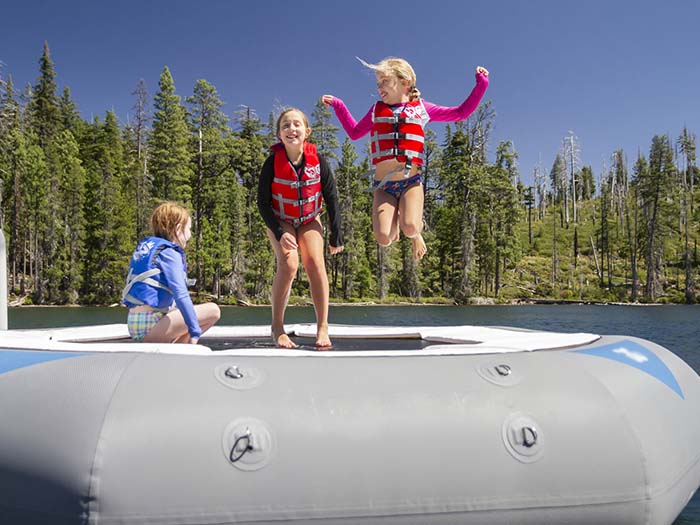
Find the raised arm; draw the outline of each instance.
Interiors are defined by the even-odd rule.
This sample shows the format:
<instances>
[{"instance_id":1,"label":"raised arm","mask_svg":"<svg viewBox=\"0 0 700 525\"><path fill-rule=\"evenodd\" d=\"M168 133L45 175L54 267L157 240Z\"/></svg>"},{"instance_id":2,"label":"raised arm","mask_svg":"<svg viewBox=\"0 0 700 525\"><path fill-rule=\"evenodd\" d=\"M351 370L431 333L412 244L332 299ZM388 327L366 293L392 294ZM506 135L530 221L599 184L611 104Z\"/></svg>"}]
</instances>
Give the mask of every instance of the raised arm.
<instances>
[{"instance_id":1,"label":"raised arm","mask_svg":"<svg viewBox=\"0 0 700 525\"><path fill-rule=\"evenodd\" d=\"M452 122L466 119L471 115L478 106L489 84L489 75L487 70L480 66L476 68L476 85L470 94L464 102L458 106L452 107L440 106L424 101L424 105L431 120L438 122Z\"/></svg>"},{"instance_id":2,"label":"raised arm","mask_svg":"<svg viewBox=\"0 0 700 525\"><path fill-rule=\"evenodd\" d=\"M323 103L332 107L342 126L352 141L356 140L366 135L371 130L372 124L372 112L371 108L363 118L357 123L342 100L331 95L324 95L321 99Z\"/></svg>"}]
</instances>

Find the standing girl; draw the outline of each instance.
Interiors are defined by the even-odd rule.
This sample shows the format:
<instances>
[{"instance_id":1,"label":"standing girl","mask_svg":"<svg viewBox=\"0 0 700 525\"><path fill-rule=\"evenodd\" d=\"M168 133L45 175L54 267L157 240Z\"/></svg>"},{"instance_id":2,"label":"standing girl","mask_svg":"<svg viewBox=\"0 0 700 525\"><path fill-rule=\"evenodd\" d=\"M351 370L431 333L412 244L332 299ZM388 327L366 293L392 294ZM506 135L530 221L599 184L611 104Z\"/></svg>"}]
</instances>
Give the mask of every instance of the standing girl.
<instances>
[{"instance_id":1,"label":"standing girl","mask_svg":"<svg viewBox=\"0 0 700 525\"><path fill-rule=\"evenodd\" d=\"M330 253L334 255L344 250L340 228L341 219L337 192L334 177L325 159L317 153L315 145L306 141L311 132L306 115L298 109L290 108L281 113L276 123L276 135L280 142L271 147L272 153L266 160L262 168L258 190L258 208L267 226L267 231L276 259L276 270L272 287L272 320L271 329L273 342L280 348L293 348L297 346L284 331L284 315L292 284L297 272L299 253L309 279L311 294L316 314L317 328L316 347L327 348L331 346L328 329L329 285L325 267L323 229L320 219L322 197L327 206L330 231Z\"/></svg>"},{"instance_id":2,"label":"standing girl","mask_svg":"<svg viewBox=\"0 0 700 525\"><path fill-rule=\"evenodd\" d=\"M387 246L399 238L399 229L413 241L413 256L415 260L421 259L427 250L422 236L424 192L421 182L420 168L423 164L424 128L428 121L451 122L466 119L477 107L488 85L488 71L480 66L476 68L476 85L466 100L457 107L447 107L435 105L420 98L420 92L416 86L416 75L410 64L405 59L389 57L376 64L361 63L376 72L378 91L381 101L376 102L360 121L356 122L342 100L331 95L323 95L322 101L333 108L341 124L352 140L356 140L371 132L371 159L374 173L373 226L375 238L380 245Z\"/></svg>"},{"instance_id":3,"label":"standing girl","mask_svg":"<svg viewBox=\"0 0 700 525\"><path fill-rule=\"evenodd\" d=\"M216 323L220 317L220 309L215 303L206 303L194 306L187 290L187 267L184 249L191 235L191 217L186 209L173 202L165 202L155 207L150 219L150 225L153 235L140 241L132 255L126 285L122 294L122 301L129 309L127 324L132 339L145 342L184 343L196 344L201 334ZM174 302L177 308L172 308Z\"/></svg>"}]
</instances>

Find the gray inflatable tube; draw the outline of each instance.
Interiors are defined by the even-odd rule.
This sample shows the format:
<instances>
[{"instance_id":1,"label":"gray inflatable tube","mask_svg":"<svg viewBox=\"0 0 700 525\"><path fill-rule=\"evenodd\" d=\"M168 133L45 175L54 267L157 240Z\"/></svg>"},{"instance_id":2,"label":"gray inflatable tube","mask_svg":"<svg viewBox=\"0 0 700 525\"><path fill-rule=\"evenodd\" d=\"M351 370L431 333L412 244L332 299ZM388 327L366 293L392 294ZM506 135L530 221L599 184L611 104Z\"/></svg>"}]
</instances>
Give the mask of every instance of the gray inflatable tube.
<instances>
[{"instance_id":1,"label":"gray inflatable tube","mask_svg":"<svg viewBox=\"0 0 700 525\"><path fill-rule=\"evenodd\" d=\"M0 524L189 525L256 524L560 524L671 524L700 484L700 377L678 357L656 344L631 337L567 334L465 326L412 328L331 326L334 343L349 337L362 343L362 349L322 352L248 346L213 352L206 344L239 338L269 337L269 327L214 327L203 345L152 345L128 343L124 324L61 330L0 332ZM314 325L295 325L287 328L298 336L313 335ZM382 349L381 338L392 338L392 350ZM430 343L411 350L408 343L415 340Z\"/></svg>"}]
</instances>

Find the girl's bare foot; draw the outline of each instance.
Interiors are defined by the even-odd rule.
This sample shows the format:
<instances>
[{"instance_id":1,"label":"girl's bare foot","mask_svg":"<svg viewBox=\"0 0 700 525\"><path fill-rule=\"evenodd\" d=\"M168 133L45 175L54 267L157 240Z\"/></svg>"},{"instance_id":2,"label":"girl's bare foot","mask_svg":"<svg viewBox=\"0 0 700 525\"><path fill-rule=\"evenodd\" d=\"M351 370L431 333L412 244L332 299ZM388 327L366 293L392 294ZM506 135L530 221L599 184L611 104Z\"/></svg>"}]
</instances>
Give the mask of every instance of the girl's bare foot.
<instances>
[{"instance_id":1,"label":"girl's bare foot","mask_svg":"<svg viewBox=\"0 0 700 525\"><path fill-rule=\"evenodd\" d=\"M297 348L297 346L289 337L285 332L277 333L273 332L272 337L273 343L279 348L289 348L287 349Z\"/></svg>"},{"instance_id":2,"label":"girl's bare foot","mask_svg":"<svg viewBox=\"0 0 700 525\"><path fill-rule=\"evenodd\" d=\"M427 247L423 238L420 234L412 239L413 247L413 260L417 261L421 260L427 251Z\"/></svg>"},{"instance_id":3,"label":"girl's bare foot","mask_svg":"<svg viewBox=\"0 0 700 525\"><path fill-rule=\"evenodd\" d=\"M328 326L324 327L319 327L317 331L317 337L315 345L316 345L317 349L322 350L326 350L331 348L332 344L329 337L328 330Z\"/></svg>"}]
</instances>

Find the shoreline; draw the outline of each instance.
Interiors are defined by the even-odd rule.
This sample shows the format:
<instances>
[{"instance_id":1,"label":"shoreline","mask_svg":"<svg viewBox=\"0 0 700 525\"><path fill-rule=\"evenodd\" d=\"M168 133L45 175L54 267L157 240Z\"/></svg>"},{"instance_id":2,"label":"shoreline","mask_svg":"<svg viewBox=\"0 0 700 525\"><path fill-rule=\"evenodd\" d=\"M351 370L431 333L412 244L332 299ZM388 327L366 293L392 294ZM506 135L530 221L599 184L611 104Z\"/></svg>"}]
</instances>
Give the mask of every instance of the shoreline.
<instances>
[{"instance_id":1,"label":"shoreline","mask_svg":"<svg viewBox=\"0 0 700 525\"><path fill-rule=\"evenodd\" d=\"M500 303L490 299L477 298L467 304L460 304L445 302L412 302L408 301L386 302L365 301L361 302L330 302L329 307L434 307L438 306L443 307L465 306L476 307L501 306L564 305L603 306L631 306L635 307L688 305L684 303L671 303L611 302L578 300L536 299L526 299ZM120 304L19 304L10 302L7 308L126 308ZM238 304L217 303L221 307L244 308L270 308L271 304L244 303L238 302ZM301 302L290 302L287 307L313 307L313 303L309 300Z\"/></svg>"}]
</instances>

